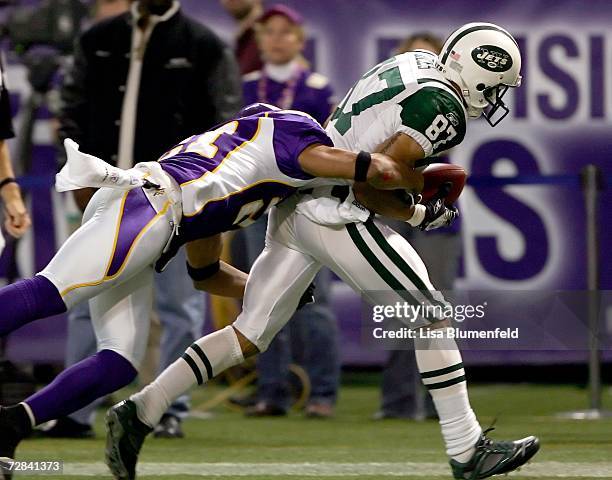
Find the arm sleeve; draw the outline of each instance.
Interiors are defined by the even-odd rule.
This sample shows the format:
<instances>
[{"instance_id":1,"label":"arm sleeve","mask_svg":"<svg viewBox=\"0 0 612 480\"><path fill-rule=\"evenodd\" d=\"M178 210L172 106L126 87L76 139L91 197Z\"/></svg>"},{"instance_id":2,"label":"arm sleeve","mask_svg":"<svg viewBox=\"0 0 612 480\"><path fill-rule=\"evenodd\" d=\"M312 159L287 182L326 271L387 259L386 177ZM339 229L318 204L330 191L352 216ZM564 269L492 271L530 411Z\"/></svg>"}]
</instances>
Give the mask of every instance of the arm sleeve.
<instances>
[{"instance_id":1,"label":"arm sleeve","mask_svg":"<svg viewBox=\"0 0 612 480\"><path fill-rule=\"evenodd\" d=\"M333 143L322 128L316 122L305 116L291 115L296 118L287 119L285 118L275 119L274 132L274 148L277 164L282 173L293 178L307 180L315 177L303 171L299 163L299 157L303 150L309 146L315 144L321 144L333 147Z\"/></svg>"},{"instance_id":2,"label":"arm sleeve","mask_svg":"<svg viewBox=\"0 0 612 480\"><path fill-rule=\"evenodd\" d=\"M400 104L401 110L400 115L401 123L397 130L410 136L423 148L426 157L437 154L460 144L465 135L466 123L464 109L452 95L443 89L434 87L424 87L405 99Z\"/></svg>"},{"instance_id":3,"label":"arm sleeve","mask_svg":"<svg viewBox=\"0 0 612 480\"><path fill-rule=\"evenodd\" d=\"M60 125L59 132L60 140L62 141L67 138L71 138L80 144L85 134L84 130L87 123L87 102L88 104L86 89L87 67L87 60L81 43L83 39L79 38L75 45L72 64L66 69L60 93L60 102L59 121Z\"/></svg>"}]
</instances>

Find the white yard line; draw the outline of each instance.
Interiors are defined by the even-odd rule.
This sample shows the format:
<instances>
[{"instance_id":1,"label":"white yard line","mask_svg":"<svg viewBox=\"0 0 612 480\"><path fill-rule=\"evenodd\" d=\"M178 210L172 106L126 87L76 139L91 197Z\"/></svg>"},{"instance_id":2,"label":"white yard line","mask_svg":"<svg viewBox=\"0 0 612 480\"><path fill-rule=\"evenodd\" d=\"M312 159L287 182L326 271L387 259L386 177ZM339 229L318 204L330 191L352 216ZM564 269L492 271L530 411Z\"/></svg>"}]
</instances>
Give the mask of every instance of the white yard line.
<instances>
[{"instance_id":1,"label":"white yard line","mask_svg":"<svg viewBox=\"0 0 612 480\"><path fill-rule=\"evenodd\" d=\"M438 463L418 463L408 462L406 463L143 463L139 465L138 472L141 476L181 475L226 477L231 476L311 476L315 477L336 476L356 477L369 475L376 476L391 476L442 477L450 478L450 469L446 465ZM565 478L570 477L597 478L612 478L612 463L575 463L553 462L535 462L521 469L520 476ZM108 469L101 463L67 463L64 467L63 476L92 476L109 475Z\"/></svg>"}]
</instances>

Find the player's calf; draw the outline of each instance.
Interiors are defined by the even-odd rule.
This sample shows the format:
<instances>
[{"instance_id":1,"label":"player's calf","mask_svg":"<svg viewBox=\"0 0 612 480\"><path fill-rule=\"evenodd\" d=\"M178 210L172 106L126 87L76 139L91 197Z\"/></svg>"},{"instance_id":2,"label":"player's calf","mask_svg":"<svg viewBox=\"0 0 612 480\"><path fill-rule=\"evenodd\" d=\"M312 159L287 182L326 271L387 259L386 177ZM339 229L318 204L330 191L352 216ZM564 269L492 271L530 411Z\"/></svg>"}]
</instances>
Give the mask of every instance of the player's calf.
<instances>
[{"instance_id":1,"label":"player's calf","mask_svg":"<svg viewBox=\"0 0 612 480\"><path fill-rule=\"evenodd\" d=\"M139 451L147 435L159 421L173 400L195 385L204 383L228 368L242 362L246 356L257 353L258 348L230 325L218 331L201 338L189 347L181 358L165 369L155 381L127 400L110 409L107 416L107 437L106 462L117 479L134 479Z\"/></svg>"},{"instance_id":2,"label":"player's calf","mask_svg":"<svg viewBox=\"0 0 612 480\"><path fill-rule=\"evenodd\" d=\"M535 455L539 448L539 440L532 436L516 441L493 441L486 436L487 431L483 432L469 402L465 373L461 355L453 338L434 337L422 339L418 337L415 341L417 363L423 382L432 396L440 420L440 424L454 478L469 480L481 479L515 470ZM430 329L449 327L449 321L441 321L426 327Z\"/></svg>"},{"instance_id":3,"label":"player's calf","mask_svg":"<svg viewBox=\"0 0 612 480\"><path fill-rule=\"evenodd\" d=\"M156 425L173 400L197 384L201 385L225 370L242 362L246 356L257 353L257 348L231 326L227 326L194 342L180 358L162 372L159 377L140 392L131 397L138 409L138 416L146 424L152 428Z\"/></svg>"},{"instance_id":4,"label":"player's calf","mask_svg":"<svg viewBox=\"0 0 612 480\"><path fill-rule=\"evenodd\" d=\"M422 380L432 397L440 420L440 425L448 456L455 461L462 463L468 462L474 456L475 446L483 432L469 402L466 379L460 352L454 339L437 336L415 337L415 344L417 364ZM445 322L438 322L441 328Z\"/></svg>"},{"instance_id":5,"label":"player's calf","mask_svg":"<svg viewBox=\"0 0 612 480\"><path fill-rule=\"evenodd\" d=\"M0 311L0 335L6 335L32 321L65 312L67 308L55 285L42 275L37 275L30 279L24 279L0 289L0 303L3 307Z\"/></svg>"}]
</instances>

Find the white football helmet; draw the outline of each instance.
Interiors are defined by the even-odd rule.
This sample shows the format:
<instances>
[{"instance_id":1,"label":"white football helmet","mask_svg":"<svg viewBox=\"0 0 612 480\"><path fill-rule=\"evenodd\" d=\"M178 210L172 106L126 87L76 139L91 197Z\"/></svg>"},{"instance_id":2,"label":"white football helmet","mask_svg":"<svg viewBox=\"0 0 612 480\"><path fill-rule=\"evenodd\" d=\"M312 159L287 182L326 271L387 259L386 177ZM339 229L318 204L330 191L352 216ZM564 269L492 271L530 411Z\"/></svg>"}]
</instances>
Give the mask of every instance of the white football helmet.
<instances>
[{"instance_id":1,"label":"white football helmet","mask_svg":"<svg viewBox=\"0 0 612 480\"><path fill-rule=\"evenodd\" d=\"M510 111L501 99L509 87L518 87L521 83L521 55L516 41L508 31L492 23L467 23L453 32L445 42L439 56L439 69L446 78L459 86L466 103L469 118L477 118L483 115L491 126L496 126ZM501 115L495 115L501 110Z\"/></svg>"}]
</instances>

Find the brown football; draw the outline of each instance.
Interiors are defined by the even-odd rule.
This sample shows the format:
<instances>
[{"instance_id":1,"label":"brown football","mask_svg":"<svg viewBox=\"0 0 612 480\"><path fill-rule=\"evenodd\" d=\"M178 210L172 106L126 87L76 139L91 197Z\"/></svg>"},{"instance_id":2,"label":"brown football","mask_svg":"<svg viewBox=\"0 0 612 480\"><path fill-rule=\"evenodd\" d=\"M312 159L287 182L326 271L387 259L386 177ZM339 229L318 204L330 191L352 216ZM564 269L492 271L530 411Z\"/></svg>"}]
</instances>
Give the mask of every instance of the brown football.
<instances>
[{"instance_id":1,"label":"brown football","mask_svg":"<svg viewBox=\"0 0 612 480\"><path fill-rule=\"evenodd\" d=\"M429 200L437 193L440 186L446 182L450 182L451 186L448 194L445 199L445 204L450 205L455 202L460 195L465 185L467 175L464 169L458 165L442 163L432 163L423 170L424 180L424 188L422 194L423 197L422 202Z\"/></svg>"}]
</instances>

